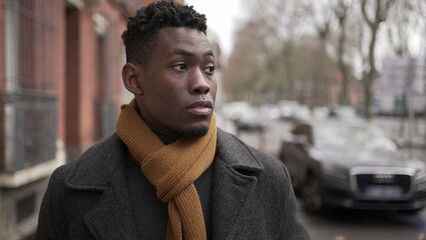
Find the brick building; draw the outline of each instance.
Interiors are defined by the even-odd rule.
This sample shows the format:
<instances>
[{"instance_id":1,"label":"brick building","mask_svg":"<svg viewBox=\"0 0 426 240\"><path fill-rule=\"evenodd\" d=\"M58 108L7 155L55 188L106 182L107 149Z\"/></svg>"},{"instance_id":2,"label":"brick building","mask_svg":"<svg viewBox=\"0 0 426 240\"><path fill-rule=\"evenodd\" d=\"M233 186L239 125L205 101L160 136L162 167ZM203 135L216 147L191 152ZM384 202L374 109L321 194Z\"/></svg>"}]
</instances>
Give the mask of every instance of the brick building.
<instances>
[{"instance_id":1,"label":"brick building","mask_svg":"<svg viewBox=\"0 0 426 240\"><path fill-rule=\"evenodd\" d=\"M120 105L122 103L121 70L124 60L124 50L122 45L121 34L125 28L128 16L142 5L142 0L0 0L0 234L0 239L31 239L36 226L39 207L51 172L60 165L76 157L90 145L113 132Z\"/></svg>"}]
</instances>

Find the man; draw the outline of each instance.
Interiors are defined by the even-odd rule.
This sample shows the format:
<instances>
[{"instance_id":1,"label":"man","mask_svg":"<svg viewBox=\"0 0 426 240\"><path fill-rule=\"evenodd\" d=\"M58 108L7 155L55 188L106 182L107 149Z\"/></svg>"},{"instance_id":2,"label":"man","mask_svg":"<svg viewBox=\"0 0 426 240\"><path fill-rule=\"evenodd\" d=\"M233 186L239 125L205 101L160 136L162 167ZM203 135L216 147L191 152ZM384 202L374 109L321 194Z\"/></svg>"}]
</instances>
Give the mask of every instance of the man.
<instances>
[{"instance_id":1,"label":"man","mask_svg":"<svg viewBox=\"0 0 426 240\"><path fill-rule=\"evenodd\" d=\"M296 203L287 171L282 163L246 145L233 136L217 128L213 111L217 85L215 77L215 59L206 36L206 18L190 7L167 1L152 4L139 10L135 17L129 18L128 29L122 34L126 49L127 61L122 70L123 85L136 96L129 104L123 105L117 124L117 133L92 147L79 158L56 170L52 176L41 207L36 239L183 239L187 240L222 239L308 239L308 235L296 216Z\"/></svg>"}]
</instances>

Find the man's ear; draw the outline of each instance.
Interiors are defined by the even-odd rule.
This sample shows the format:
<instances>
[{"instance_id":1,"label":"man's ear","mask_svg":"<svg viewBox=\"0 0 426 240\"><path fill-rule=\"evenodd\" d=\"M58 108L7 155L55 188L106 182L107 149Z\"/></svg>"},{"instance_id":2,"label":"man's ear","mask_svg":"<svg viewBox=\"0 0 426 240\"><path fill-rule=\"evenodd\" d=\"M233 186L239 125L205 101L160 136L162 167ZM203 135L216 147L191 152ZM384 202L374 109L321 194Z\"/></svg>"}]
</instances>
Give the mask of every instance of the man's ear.
<instances>
[{"instance_id":1,"label":"man's ear","mask_svg":"<svg viewBox=\"0 0 426 240\"><path fill-rule=\"evenodd\" d=\"M127 63L123 66L122 71L122 77L123 83L126 89L132 93L136 95L143 95L142 80L143 82L143 72L140 66L137 66L131 63Z\"/></svg>"}]
</instances>

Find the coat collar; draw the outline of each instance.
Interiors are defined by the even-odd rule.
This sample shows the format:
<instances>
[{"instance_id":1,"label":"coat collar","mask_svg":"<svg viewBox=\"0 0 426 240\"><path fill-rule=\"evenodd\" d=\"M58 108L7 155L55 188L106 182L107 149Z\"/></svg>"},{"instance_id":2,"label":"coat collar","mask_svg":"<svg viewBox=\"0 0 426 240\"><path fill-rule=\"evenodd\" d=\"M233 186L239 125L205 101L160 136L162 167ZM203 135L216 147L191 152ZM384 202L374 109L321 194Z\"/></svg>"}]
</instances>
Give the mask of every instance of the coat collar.
<instances>
[{"instance_id":1,"label":"coat collar","mask_svg":"<svg viewBox=\"0 0 426 240\"><path fill-rule=\"evenodd\" d=\"M70 188L85 191L102 191L103 195L97 204L89 211L84 215L84 220L91 233L95 235L96 239L123 239L136 240L136 229L129 199L129 195L126 184L124 161L123 160L127 151L126 146L122 143L117 134L115 134L110 137L93 146L81 156L75 169L68 179L67 184Z\"/></svg>"},{"instance_id":2,"label":"coat collar","mask_svg":"<svg viewBox=\"0 0 426 240\"><path fill-rule=\"evenodd\" d=\"M106 190L110 185L109 183L112 177L124 175L123 161L122 160L127 150L125 144L121 141L116 133L93 146L84 153L77 162L78 165L76 166L74 171L67 180L68 185L72 188L84 190Z\"/></svg>"},{"instance_id":3,"label":"coat collar","mask_svg":"<svg viewBox=\"0 0 426 240\"><path fill-rule=\"evenodd\" d=\"M237 228L245 221L246 214L244 214L246 208L253 207L248 203L253 194L257 185L257 179L256 175L263 171L264 167L258 160L251 149L234 136L223 131L218 131L218 139L216 157L214 164L213 191L212 196L213 200L212 231L214 240L225 239L248 239L252 236L248 236Z\"/></svg>"},{"instance_id":4,"label":"coat collar","mask_svg":"<svg viewBox=\"0 0 426 240\"><path fill-rule=\"evenodd\" d=\"M264 169L263 166L254 155L253 151L245 144L241 140L230 134L218 128L218 140L217 147L216 156L222 159L223 163L234 169L243 171L256 172L262 171Z\"/></svg>"},{"instance_id":5,"label":"coat collar","mask_svg":"<svg viewBox=\"0 0 426 240\"><path fill-rule=\"evenodd\" d=\"M112 136L97 144L83 154L74 171L68 179L67 183L70 188L87 191L103 191L104 193L99 203L90 211L84 217L87 227L100 239L107 239L119 233L122 239L136 239L136 229L133 218L125 176L124 159L127 149L125 145L119 138L117 134L113 134ZM256 174L263 171L263 166L256 158L253 151L238 139L218 128L217 150L214 163L212 220L213 239L231 239L242 235L237 230L238 222L243 221L244 208L248 207L247 203L249 198L253 195L257 182ZM110 221L104 219L115 219Z\"/></svg>"}]
</instances>

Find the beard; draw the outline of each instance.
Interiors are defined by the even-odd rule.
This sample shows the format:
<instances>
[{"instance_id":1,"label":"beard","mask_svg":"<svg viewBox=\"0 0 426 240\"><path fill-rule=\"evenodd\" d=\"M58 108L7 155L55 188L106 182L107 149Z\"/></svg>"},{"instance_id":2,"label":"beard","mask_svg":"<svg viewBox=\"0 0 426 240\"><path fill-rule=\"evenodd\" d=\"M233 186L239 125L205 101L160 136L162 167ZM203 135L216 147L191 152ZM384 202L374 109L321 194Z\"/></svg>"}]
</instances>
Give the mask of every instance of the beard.
<instances>
[{"instance_id":1,"label":"beard","mask_svg":"<svg viewBox=\"0 0 426 240\"><path fill-rule=\"evenodd\" d=\"M206 135L209 129L206 127L202 127L204 128L191 129L187 130L182 133L184 135L182 136L193 137L202 137Z\"/></svg>"}]
</instances>

